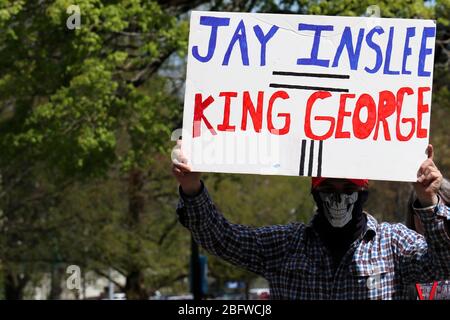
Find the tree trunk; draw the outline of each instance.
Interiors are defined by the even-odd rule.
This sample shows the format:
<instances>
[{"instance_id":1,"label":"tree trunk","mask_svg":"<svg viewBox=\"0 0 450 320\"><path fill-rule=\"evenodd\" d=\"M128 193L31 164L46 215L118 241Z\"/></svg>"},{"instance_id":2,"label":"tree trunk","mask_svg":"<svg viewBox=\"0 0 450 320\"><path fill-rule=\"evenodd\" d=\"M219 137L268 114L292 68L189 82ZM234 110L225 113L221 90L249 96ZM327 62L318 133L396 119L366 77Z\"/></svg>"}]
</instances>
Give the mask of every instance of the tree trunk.
<instances>
[{"instance_id":1,"label":"tree trunk","mask_svg":"<svg viewBox=\"0 0 450 320\"><path fill-rule=\"evenodd\" d=\"M51 283L50 292L48 298L50 300L61 300L63 275L65 274L65 271L63 267L53 264L52 263L51 272Z\"/></svg>"},{"instance_id":2,"label":"tree trunk","mask_svg":"<svg viewBox=\"0 0 450 320\"><path fill-rule=\"evenodd\" d=\"M132 230L136 228L140 225L145 205L145 195L143 190L145 182L145 177L143 172L139 169L130 170L129 179L129 185L128 194L129 200L128 221L130 229ZM145 287L144 276L143 271L137 266L137 262L131 261L128 270L128 274L126 278L125 292L127 299L133 300L134 299L141 299L148 300L148 293ZM128 249L132 257L142 249L139 242L129 241L134 245Z\"/></svg>"},{"instance_id":3,"label":"tree trunk","mask_svg":"<svg viewBox=\"0 0 450 320\"><path fill-rule=\"evenodd\" d=\"M145 205L145 198L143 190L145 180L142 170L136 169L131 170L129 177L129 187L128 191L129 201L129 219L128 219L130 227L133 228L137 227L141 221L141 217L143 213Z\"/></svg>"},{"instance_id":4,"label":"tree trunk","mask_svg":"<svg viewBox=\"0 0 450 320\"><path fill-rule=\"evenodd\" d=\"M246 278L244 281L245 285L245 299L248 300L249 300L250 296L250 279Z\"/></svg>"},{"instance_id":5,"label":"tree trunk","mask_svg":"<svg viewBox=\"0 0 450 320\"><path fill-rule=\"evenodd\" d=\"M20 275L9 269L5 265L4 274L4 292L6 300L23 300L25 287L30 279L25 275Z\"/></svg>"},{"instance_id":6,"label":"tree trunk","mask_svg":"<svg viewBox=\"0 0 450 320\"><path fill-rule=\"evenodd\" d=\"M125 293L128 300L148 300L149 296L147 291L144 285L144 278L143 274L141 270L136 270L128 274L126 278Z\"/></svg>"}]
</instances>

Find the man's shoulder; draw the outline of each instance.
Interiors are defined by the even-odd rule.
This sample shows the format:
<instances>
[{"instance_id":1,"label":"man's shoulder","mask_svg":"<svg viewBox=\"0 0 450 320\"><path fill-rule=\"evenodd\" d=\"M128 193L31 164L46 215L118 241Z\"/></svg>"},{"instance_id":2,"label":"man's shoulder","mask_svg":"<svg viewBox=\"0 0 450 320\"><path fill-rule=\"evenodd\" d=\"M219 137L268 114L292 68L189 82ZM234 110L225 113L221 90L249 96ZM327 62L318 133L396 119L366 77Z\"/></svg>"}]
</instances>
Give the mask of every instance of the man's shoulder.
<instances>
[{"instance_id":1,"label":"man's shoulder","mask_svg":"<svg viewBox=\"0 0 450 320\"><path fill-rule=\"evenodd\" d=\"M277 224L264 226L260 227L256 227L253 229L258 240L263 244L269 245L271 246L281 244L284 246L294 246L299 240L303 238L305 228L305 224L298 222L293 222L285 224Z\"/></svg>"},{"instance_id":2,"label":"man's shoulder","mask_svg":"<svg viewBox=\"0 0 450 320\"><path fill-rule=\"evenodd\" d=\"M427 245L425 239L422 235L411 229L410 229L402 223L396 222L381 222L377 224L377 228L376 235L377 241L375 242L383 243L387 246L391 246L400 252L405 252L411 250L415 250L419 248L426 248Z\"/></svg>"},{"instance_id":3,"label":"man's shoulder","mask_svg":"<svg viewBox=\"0 0 450 320\"><path fill-rule=\"evenodd\" d=\"M395 229L401 229L405 228L409 230L403 223L395 222L382 221L378 221L374 216L367 212L364 212L366 215L368 219L368 225L381 230L382 229L392 230Z\"/></svg>"},{"instance_id":4,"label":"man's shoulder","mask_svg":"<svg viewBox=\"0 0 450 320\"><path fill-rule=\"evenodd\" d=\"M388 222L386 221L378 222L376 218L371 215L367 213L368 219L368 228L373 230L377 234L381 237L405 236L412 237L416 237L421 235L413 230L408 228L405 224L398 222Z\"/></svg>"},{"instance_id":5,"label":"man's shoulder","mask_svg":"<svg viewBox=\"0 0 450 320\"><path fill-rule=\"evenodd\" d=\"M306 226L304 223L300 222L289 222L291 223L283 224L276 224L258 227L255 228L257 231L265 233L267 232L282 233L292 233L303 232Z\"/></svg>"}]
</instances>

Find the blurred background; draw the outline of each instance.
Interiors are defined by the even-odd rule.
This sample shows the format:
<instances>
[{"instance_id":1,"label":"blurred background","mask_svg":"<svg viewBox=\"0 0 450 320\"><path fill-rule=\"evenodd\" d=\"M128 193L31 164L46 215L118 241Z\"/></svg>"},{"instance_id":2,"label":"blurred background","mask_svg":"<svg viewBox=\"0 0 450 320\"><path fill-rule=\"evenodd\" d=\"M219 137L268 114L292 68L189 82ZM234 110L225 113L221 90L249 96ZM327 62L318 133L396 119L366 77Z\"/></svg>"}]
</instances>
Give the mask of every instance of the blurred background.
<instances>
[{"instance_id":1,"label":"blurred background","mask_svg":"<svg viewBox=\"0 0 450 320\"><path fill-rule=\"evenodd\" d=\"M422 1L418 0L380 1L352 0L329 1L239 0L220 1L70 0L0 0L0 299L192 299L192 269L198 270L194 278L200 280L202 297L224 299L267 298L269 294L265 280L213 257L200 250L198 260L191 266L191 253L198 250L191 242L190 233L177 222L175 210L178 198L177 185L170 172L171 131L181 127L182 117L190 9L205 10L359 16L374 15L369 6L376 5L383 17L437 19L437 33L430 140L435 147L435 162L447 178L450 166L449 129L450 104L449 100L450 0ZM315 210L309 193L310 178L217 174L204 174L204 179L217 205L232 222L257 226L309 220ZM404 222L407 200L412 187L406 183L373 181L367 210L380 220ZM72 4L78 6L80 20L76 19L77 10L67 11Z\"/></svg>"}]
</instances>

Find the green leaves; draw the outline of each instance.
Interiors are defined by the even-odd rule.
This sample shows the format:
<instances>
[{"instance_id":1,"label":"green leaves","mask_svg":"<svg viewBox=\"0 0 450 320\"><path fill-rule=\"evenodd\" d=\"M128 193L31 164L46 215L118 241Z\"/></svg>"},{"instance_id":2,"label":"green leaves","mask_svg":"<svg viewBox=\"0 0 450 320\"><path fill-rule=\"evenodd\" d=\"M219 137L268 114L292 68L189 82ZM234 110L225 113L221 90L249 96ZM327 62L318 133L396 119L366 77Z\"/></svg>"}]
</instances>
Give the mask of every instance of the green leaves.
<instances>
[{"instance_id":1,"label":"green leaves","mask_svg":"<svg viewBox=\"0 0 450 320\"><path fill-rule=\"evenodd\" d=\"M115 95L118 85L112 78L112 73L106 62L88 58L85 62L80 74L73 78L67 87L61 87L50 97L48 102L37 105L24 124L24 133L18 133L16 137L24 148L32 146L46 155L48 161L53 162L67 174L79 171L85 173L87 169L95 169L91 166L105 167L112 158L115 146L115 133L117 121L116 117L118 113L116 109L120 107L120 99ZM91 167L87 168L88 163Z\"/></svg>"},{"instance_id":2,"label":"green leaves","mask_svg":"<svg viewBox=\"0 0 450 320\"><path fill-rule=\"evenodd\" d=\"M0 28L2 29L6 29L5 27L12 17L18 13L22 8L25 2L24 0L20 1L0 0Z\"/></svg>"},{"instance_id":3,"label":"green leaves","mask_svg":"<svg viewBox=\"0 0 450 320\"><path fill-rule=\"evenodd\" d=\"M155 263L161 256L161 244L168 248L174 245L173 234L155 236L173 223L173 217L159 215L160 220L144 218L152 211L172 212L173 203L148 204L147 211L138 212L143 218L134 222L134 228L127 227L133 214L129 208L134 196L127 193L127 176L135 170L145 172L170 145L170 133L181 108L178 98L171 93L165 77L157 76L157 72L171 55L187 50L187 24L178 22L176 17L162 10L156 1L139 0L109 1L92 0L16 1L0 1L0 146L2 153L0 160L0 173L8 177L6 185L2 186L0 206L10 218L5 225L1 225L0 256L1 261L12 260L42 259L42 264L29 264L28 272L35 272L52 259L55 246L64 260L100 268L115 267L124 272L142 271L156 279L155 273L167 272L158 279L168 278L167 270L179 268L173 259L162 268ZM72 3L80 6L81 28L70 30L66 27L67 9ZM6 233L5 230L23 230L27 225L34 230L30 235ZM24 244L20 248L6 245L18 236ZM57 227L64 220L70 221L70 225ZM147 192L161 191L159 184ZM112 192L120 189L120 196ZM5 272L14 272L13 266ZM148 179L156 179L153 174Z\"/></svg>"},{"instance_id":4,"label":"green leaves","mask_svg":"<svg viewBox=\"0 0 450 320\"><path fill-rule=\"evenodd\" d=\"M164 117L160 115L158 108L168 108L160 105L166 88L159 86L157 91L143 91L136 88L147 82L168 56L177 51L183 51L186 44L187 29L185 24L180 28L175 18L162 11L157 2L133 0L117 2L89 0L78 1L81 13L81 30L69 30L64 26L68 15L65 10L72 2L64 0L59 0L38 5L38 1L17 2L1 1L0 14L6 22L13 14L17 23L8 25L6 32L13 36L4 39L4 44L0 49L0 103L20 99L23 112L19 113L18 102L13 109L13 115L8 122L0 122L0 127L12 126L14 133L8 128L5 148L13 148L11 154L27 153L46 160L56 171L59 167L64 174L98 175L105 172L117 156L123 158L123 151L116 152L118 135L128 135L131 142L129 153L134 155L127 167L147 165L148 152L161 149L171 129L165 118L170 120L170 112L163 111ZM31 16L26 12L35 12Z\"/></svg>"}]
</instances>

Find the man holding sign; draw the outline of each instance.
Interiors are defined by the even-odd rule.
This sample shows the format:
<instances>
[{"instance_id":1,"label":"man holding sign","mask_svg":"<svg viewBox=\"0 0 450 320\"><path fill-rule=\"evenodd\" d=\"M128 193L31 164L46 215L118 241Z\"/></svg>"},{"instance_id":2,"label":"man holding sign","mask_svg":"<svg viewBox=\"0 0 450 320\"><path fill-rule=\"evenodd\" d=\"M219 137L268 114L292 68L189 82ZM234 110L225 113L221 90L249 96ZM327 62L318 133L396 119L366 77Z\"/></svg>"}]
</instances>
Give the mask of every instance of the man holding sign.
<instances>
[{"instance_id":1,"label":"man holding sign","mask_svg":"<svg viewBox=\"0 0 450 320\"><path fill-rule=\"evenodd\" d=\"M368 195L368 181L359 179L312 178L312 191L318 210L310 224L294 223L287 225L255 228L231 223L216 209L198 172L192 172L180 150L176 150L172 171L180 184L180 202L177 211L181 223L191 231L196 241L209 252L264 277L269 281L272 299L408 299L408 284L421 282L426 283L450 278L450 208L441 203L437 193L442 182L442 175L433 162L433 148L429 146L429 157L420 167L415 188L417 199L413 209L420 218L425 229L425 238L401 224L378 223L373 217L362 210Z\"/></svg>"},{"instance_id":2,"label":"man holding sign","mask_svg":"<svg viewBox=\"0 0 450 320\"><path fill-rule=\"evenodd\" d=\"M437 193L443 177L433 162L433 149L428 144L435 25L433 21L415 20L383 19L375 26L365 18L198 12L192 12L183 129L183 144L179 142L174 153L173 173L180 184L180 202L177 210L181 223L191 231L196 241L210 252L265 277L271 285L271 297L277 299L396 299L407 298L407 284L450 278L450 239L448 231L449 208L441 203ZM289 225L254 228L231 223L216 209L200 177L201 171L308 176L313 177L311 191L318 209L310 224L294 223ZM425 238L399 224L378 223L373 217L362 210L368 195L368 179L414 181L418 199L414 208L427 230ZM428 160L422 153L428 145Z\"/></svg>"}]
</instances>

